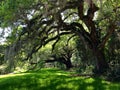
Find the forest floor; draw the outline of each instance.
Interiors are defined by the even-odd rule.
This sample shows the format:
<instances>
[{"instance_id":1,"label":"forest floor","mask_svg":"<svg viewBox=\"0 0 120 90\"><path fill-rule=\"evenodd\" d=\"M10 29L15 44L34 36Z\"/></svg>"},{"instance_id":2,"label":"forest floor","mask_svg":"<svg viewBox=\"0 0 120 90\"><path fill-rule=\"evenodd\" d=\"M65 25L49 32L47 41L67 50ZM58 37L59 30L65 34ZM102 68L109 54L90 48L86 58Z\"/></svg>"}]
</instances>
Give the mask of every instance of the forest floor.
<instances>
[{"instance_id":1,"label":"forest floor","mask_svg":"<svg viewBox=\"0 0 120 90\"><path fill-rule=\"evenodd\" d=\"M42 69L38 71L32 71L21 73L14 74L0 75L0 90L120 90L120 83L110 82L102 80L104 79L99 78L95 78L83 76L74 76L72 72L63 71L56 69Z\"/></svg>"}]
</instances>

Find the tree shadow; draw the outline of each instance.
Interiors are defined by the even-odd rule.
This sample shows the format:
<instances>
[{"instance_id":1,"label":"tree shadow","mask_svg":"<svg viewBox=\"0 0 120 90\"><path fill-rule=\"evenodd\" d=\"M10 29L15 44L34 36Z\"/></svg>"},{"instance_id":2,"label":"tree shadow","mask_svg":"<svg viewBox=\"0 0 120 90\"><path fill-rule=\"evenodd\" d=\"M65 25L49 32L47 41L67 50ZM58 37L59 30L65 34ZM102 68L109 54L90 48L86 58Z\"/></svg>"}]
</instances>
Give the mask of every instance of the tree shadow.
<instances>
[{"instance_id":1,"label":"tree shadow","mask_svg":"<svg viewBox=\"0 0 120 90\"><path fill-rule=\"evenodd\" d=\"M111 85L110 83L106 83L106 82L99 78L92 78L88 77L90 78L82 77L74 77L69 75L68 72L64 72L59 70L51 69L45 69L47 70L43 70L36 72L29 72L28 74L28 72L21 74L23 75L18 75L4 78L0 78L0 90L120 90L120 85L118 84Z\"/></svg>"}]
</instances>

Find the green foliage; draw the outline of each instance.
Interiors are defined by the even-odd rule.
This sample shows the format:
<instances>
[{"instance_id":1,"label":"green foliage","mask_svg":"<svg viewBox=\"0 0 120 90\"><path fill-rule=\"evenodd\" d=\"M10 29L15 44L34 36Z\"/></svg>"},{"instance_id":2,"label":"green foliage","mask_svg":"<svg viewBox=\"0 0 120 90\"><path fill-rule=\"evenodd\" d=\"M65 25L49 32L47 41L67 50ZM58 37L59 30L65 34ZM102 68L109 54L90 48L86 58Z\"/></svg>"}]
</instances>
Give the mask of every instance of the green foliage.
<instances>
[{"instance_id":1,"label":"green foliage","mask_svg":"<svg viewBox=\"0 0 120 90\"><path fill-rule=\"evenodd\" d=\"M56 69L42 69L42 70L35 72L32 71L32 72L21 73L17 74L12 74L4 75L0 76L0 89L3 90L64 90L62 89L71 90L119 90L120 88L120 84L118 83L113 83L106 81L103 80L99 78L82 77L77 77L70 75L73 73L63 71Z\"/></svg>"},{"instance_id":2,"label":"green foliage","mask_svg":"<svg viewBox=\"0 0 120 90\"><path fill-rule=\"evenodd\" d=\"M94 52L101 51L101 46L104 50L104 46L105 46L106 50L106 55L107 61L111 61L112 58L116 58L116 55L111 58L108 56L112 54L110 49L109 48L111 44L111 43L108 42L106 47L105 44L110 36L112 29L108 27L112 25L115 26L115 30L118 31L120 27L119 25L115 25L119 23L119 11L120 13L119 6L120 4L115 0L107 1L109 0L103 0L101 10L96 14L95 19L93 19L95 11L90 9L92 9L92 8L97 10L95 6L88 8L90 3L83 5L85 7L81 7L83 6L77 4L82 4L82 2L78 0L2 0L0 3L0 17L1 27L5 28L6 27L12 28L11 29L11 33L7 38L7 44L11 44L10 48L12 48L9 54L11 54L13 49L13 51L14 55L12 56L16 58L13 58L9 57L10 60L14 59L16 60L16 62L12 61L17 65L17 61L25 59L28 60L28 64L32 62L38 63L39 61L43 61L47 58L52 54L56 54L58 57L69 52L74 52L74 56L72 60L75 61L76 65L78 64L79 68L83 68L84 69L89 67L89 64L96 64L96 60L92 54ZM78 36L81 40L82 41L78 40L76 42L77 47L75 47L75 41L74 36ZM114 51L116 53L117 57L118 60L119 58L119 49L118 51L116 47ZM110 42L114 42L114 39L110 38ZM99 6L99 5L100 4L95 2L96 6ZM52 51L52 47L54 48L53 53ZM70 37L73 35L72 40ZM94 54L96 55L96 57L100 55ZM104 62L103 64L99 64L104 66ZM103 60L97 60L99 61L97 62L101 61ZM90 51L90 49L93 50L93 51ZM84 8L83 12L82 8ZM3 58L3 54L1 57ZM43 48L41 47L46 46ZM100 59L102 58L97 57ZM91 0L86 0L89 1Z\"/></svg>"},{"instance_id":3,"label":"green foliage","mask_svg":"<svg viewBox=\"0 0 120 90\"><path fill-rule=\"evenodd\" d=\"M73 62L75 62L75 66L77 66L76 71L80 73L87 73L85 72L90 73L91 73L91 72L93 68L95 63L94 58L96 57L93 56L93 52L86 46L88 45L84 45L82 40L81 39L77 37L75 41L76 41L76 45L77 51L76 49L75 56L76 60Z\"/></svg>"},{"instance_id":4,"label":"green foliage","mask_svg":"<svg viewBox=\"0 0 120 90\"><path fill-rule=\"evenodd\" d=\"M60 39L57 44L55 45L55 48L54 48L53 53L56 54L57 56L61 56L63 54L67 53L67 52L71 52L71 53L74 51L75 48L75 41L74 42L75 38L71 38L72 35L68 35L68 36L62 36L62 37L60 37ZM71 39L70 38L71 38ZM70 40L69 39L70 39Z\"/></svg>"},{"instance_id":5,"label":"green foliage","mask_svg":"<svg viewBox=\"0 0 120 90\"><path fill-rule=\"evenodd\" d=\"M33 5L34 4L36 0L31 0L33 1L29 0L24 0L26 1L22 0L3 0L5 1L1 1L0 4L0 18L1 16L0 21L2 21L2 25L0 26L4 27L8 26L12 24L13 26L13 22L14 23L19 19L27 18L27 13L30 13L27 11L25 11L29 9L30 10L31 5Z\"/></svg>"},{"instance_id":6,"label":"green foliage","mask_svg":"<svg viewBox=\"0 0 120 90\"><path fill-rule=\"evenodd\" d=\"M119 32L118 33L117 31L113 33L109 41L108 42L108 43L105 50L106 54L106 57L109 62L110 68L110 70L108 72L108 79L112 81L120 81L119 77L120 79L120 44L119 46L120 41L118 36Z\"/></svg>"}]
</instances>

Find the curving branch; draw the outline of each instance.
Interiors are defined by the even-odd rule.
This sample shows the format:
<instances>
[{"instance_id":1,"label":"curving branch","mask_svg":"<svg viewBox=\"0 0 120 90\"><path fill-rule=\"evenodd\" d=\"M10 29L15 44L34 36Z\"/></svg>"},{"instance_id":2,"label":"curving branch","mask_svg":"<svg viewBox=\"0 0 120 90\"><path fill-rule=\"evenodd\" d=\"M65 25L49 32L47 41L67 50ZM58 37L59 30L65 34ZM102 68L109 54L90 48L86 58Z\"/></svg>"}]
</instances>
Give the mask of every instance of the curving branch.
<instances>
[{"instance_id":1,"label":"curving branch","mask_svg":"<svg viewBox=\"0 0 120 90\"><path fill-rule=\"evenodd\" d=\"M50 38L44 37L39 43L35 43L37 44L33 46L31 51L28 53L27 58L23 59L25 60L32 59L32 55L38 51L42 46L44 46L50 42L58 39L59 35L61 36L64 35L71 34L71 32L61 32L60 34Z\"/></svg>"},{"instance_id":2,"label":"curving branch","mask_svg":"<svg viewBox=\"0 0 120 90\"><path fill-rule=\"evenodd\" d=\"M102 42L99 44L98 48L100 49L104 48L105 45L111 35L115 30L116 26L115 23L111 23L108 28L108 31L106 35L102 38Z\"/></svg>"}]
</instances>

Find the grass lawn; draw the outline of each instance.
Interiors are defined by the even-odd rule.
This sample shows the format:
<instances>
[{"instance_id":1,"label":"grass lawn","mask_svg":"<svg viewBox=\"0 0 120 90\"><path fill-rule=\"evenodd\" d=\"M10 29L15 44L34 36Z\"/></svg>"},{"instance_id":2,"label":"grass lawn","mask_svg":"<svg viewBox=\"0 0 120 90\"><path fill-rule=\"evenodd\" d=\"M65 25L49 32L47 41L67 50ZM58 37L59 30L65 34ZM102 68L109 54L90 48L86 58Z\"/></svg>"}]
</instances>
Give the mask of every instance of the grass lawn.
<instances>
[{"instance_id":1,"label":"grass lawn","mask_svg":"<svg viewBox=\"0 0 120 90\"><path fill-rule=\"evenodd\" d=\"M99 78L82 77L78 76L77 77L69 75L72 73L68 72L67 72L55 69L42 69L42 70L34 72L35 71L29 72L24 73L16 74L0 75L0 90L120 90L120 83L113 83L105 81Z\"/></svg>"}]
</instances>

